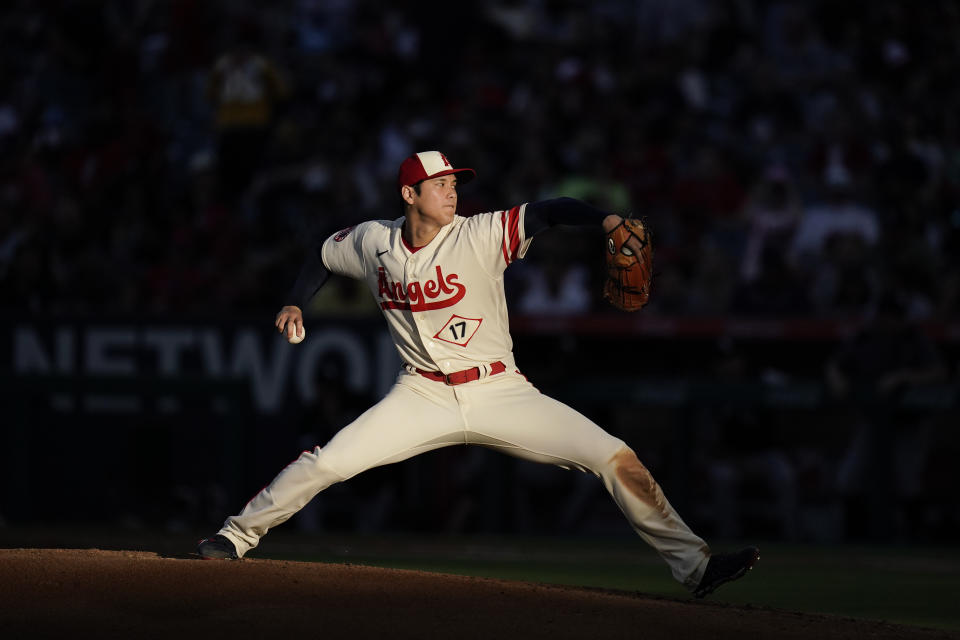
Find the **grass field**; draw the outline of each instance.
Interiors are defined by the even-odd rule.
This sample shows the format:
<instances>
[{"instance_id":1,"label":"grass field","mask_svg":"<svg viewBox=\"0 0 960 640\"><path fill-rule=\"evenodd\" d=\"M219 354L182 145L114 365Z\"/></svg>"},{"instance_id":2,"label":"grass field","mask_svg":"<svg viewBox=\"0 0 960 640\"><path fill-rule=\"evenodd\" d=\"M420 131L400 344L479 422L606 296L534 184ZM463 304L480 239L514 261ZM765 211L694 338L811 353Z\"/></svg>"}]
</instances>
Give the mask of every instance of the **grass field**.
<instances>
[{"instance_id":1,"label":"grass field","mask_svg":"<svg viewBox=\"0 0 960 640\"><path fill-rule=\"evenodd\" d=\"M812 613L823 613L960 631L960 547L822 546L761 543L761 559L754 571L742 580L724 587L710 598L715 601ZM664 563L638 539L590 540L493 538L439 538L404 536L374 537L325 535L306 541L302 538L280 538L267 542L254 554L259 557L359 564L515 580L614 589L681 599L689 597L671 577Z\"/></svg>"}]
</instances>

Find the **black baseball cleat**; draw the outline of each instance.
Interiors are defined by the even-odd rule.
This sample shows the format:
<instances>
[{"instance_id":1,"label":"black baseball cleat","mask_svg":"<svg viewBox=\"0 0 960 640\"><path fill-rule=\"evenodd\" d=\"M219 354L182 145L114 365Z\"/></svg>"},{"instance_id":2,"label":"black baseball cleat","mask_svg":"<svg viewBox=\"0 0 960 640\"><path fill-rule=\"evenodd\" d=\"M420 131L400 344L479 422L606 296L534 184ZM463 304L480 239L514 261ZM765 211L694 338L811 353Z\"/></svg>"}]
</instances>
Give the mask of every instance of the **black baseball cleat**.
<instances>
[{"instance_id":1,"label":"black baseball cleat","mask_svg":"<svg viewBox=\"0 0 960 640\"><path fill-rule=\"evenodd\" d=\"M724 554L716 554L711 556L703 576L699 584L693 594L695 598L702 598L711 593L725 583L739 579L747 573L756 563L759 559L759 549L755 547L747 547L737 552Z\"/></svg>"},{"instance_id":2,"label":"black baseball cleat","mask_svg":"<svg viewBox=\"0 0 960 640\"><path fill-rule=\"evenodd\" d=\"M197 549L197 553L204 559L224 559L235 560L239 558L234 544L223 535L218 534L212 537L204 539L199 542Z\"/></svg>"}]
</instances>

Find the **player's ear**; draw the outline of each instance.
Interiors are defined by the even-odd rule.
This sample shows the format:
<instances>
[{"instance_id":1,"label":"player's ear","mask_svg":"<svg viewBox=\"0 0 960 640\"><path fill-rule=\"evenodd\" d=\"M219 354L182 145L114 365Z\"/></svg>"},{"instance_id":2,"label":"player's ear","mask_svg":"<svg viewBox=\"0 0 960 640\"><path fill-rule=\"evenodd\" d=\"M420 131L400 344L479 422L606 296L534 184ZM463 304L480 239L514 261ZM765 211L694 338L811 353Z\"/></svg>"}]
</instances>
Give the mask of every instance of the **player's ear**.
<instances>
[{"instance_id":1,"label":"player's ear","mask_svg":"<svg viewBox=\"0 0 960 640\"><path fill-rule=\"evenodd\" d=\"M416 193L412 186L407 185L401 186L401 196L406 203L410 205L414 204Z\"/></svg>"}]
</instances>

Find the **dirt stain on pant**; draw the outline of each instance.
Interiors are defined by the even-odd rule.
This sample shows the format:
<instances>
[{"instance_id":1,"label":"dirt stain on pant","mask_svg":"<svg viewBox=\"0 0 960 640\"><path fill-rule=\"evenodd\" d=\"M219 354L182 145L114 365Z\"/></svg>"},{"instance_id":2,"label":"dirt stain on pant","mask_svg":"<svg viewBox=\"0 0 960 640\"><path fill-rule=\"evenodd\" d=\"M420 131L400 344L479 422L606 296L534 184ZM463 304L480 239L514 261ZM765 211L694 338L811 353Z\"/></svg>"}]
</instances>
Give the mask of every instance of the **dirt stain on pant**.
<instances>
[{"instance_id":1,"label":"dirt stain on pant","mask_svg":"<svg viewBox=\"0 0 960 640\"><path fill-rule=\"evenodd\" d=\"M639 460L633 451L627 447L617 452L611 460L614 466L617 477L629 491L644 503L656 509L665 520L670 517L666 499L661 489L647 469Z\"/></svg>"}]
</instances>

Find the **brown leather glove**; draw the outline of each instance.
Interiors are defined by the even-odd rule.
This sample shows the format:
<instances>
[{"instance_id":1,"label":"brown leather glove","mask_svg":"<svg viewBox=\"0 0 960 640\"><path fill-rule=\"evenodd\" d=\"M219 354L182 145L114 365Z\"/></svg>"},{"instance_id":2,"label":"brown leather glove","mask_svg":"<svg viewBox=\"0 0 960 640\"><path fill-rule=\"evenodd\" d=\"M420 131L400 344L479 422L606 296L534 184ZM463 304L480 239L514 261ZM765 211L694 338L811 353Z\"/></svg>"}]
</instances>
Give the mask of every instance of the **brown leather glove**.
<instances>
[{"instance_id":1,"label":"brown leather glove","mask_svg":"<svg viewBox=\"0 0 960 640\"><path fill-rule=\"evenodd\" d=\"M652 276L652 244L649 231L641 220L626 217L619 225L607 233L607 243L606 259L607 275L604 287L604 296L613 306L626 311L636 311L646 305L649 299Z\"/></svg>"}]
</instances>

